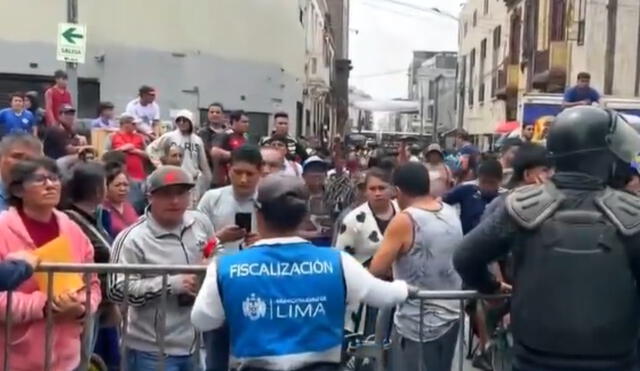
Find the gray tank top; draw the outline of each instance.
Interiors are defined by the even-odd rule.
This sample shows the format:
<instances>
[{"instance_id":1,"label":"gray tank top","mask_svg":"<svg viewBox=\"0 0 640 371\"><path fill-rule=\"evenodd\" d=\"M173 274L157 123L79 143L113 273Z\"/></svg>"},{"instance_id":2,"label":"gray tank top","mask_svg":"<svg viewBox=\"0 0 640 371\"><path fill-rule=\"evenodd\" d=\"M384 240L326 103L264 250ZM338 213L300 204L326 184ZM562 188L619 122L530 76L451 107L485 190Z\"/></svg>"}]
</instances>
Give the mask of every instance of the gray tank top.
<instances>
[{"instance_id":1,"label":"gray tank top","mask_svg":"<svg viewBox=\"0 0 640 371\"><path fill-rule=\"evenodd\" d=\"M406 254L400 255L393 265L393 275L395 280L404 280L409 284L424 290L461 290L461 279L453 267L452 258L455 249L462 239L463 235L459 217L454 208L444 203L441 211L433 212L411 207L404 211L413 219L414 229L414 242L412 247ZM395 326L400 335L413 341L433 341L447 332L459 318L460 304L459 300L423 300L424 313L422 338L420 335L420 300L409 300L399 306L394 319Z\"/></svg>"}]
</instances>

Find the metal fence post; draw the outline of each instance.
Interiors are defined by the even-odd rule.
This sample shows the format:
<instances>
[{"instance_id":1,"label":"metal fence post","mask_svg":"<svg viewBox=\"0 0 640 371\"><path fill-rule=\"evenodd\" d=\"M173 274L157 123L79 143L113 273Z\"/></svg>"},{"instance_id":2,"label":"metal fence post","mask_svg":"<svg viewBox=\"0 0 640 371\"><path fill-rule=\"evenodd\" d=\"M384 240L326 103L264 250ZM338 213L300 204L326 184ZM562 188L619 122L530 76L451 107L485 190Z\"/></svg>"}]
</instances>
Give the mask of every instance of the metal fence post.
<instances>
[{"instance_id":1,"label":"metal fence post","mask_svg":"<svg viewBox=\"0 0 640 371\"><path fill-rule=\"evenodd\" d=\"M166 356L165 347L166 316L167 302L167 297L168 275L163 273L162 278L161 308L159 315L159 337L158 341L160 350L160 361L159 370L164 371L165 367L165 360Z\"/></svg>"},{"instance_id":2,"label":"metal fence post","mask_svg":"<svg viewBox=\"0 0 640 371\"><path fill-rule=\"evenodd\" d=\"M463 371L464 365L464 345L465 323L464 300L460 300L460 311L459 324L458 347L458 367L459 371Z\"/></svg>"},{"instance_id":3,"label":"metal fence post","mask_svg":"<svg viewBox=\"0 0 640 371\"><path fill-rule=\"evenodd\" d=\"M130 277L129 273L125 273L124 281L123 296L124 297L122 307L124 313L121 313L122 319L121 333L120 340L120 370L127 370L127 346L128 314L128 310L129 306L128 302L129 288L129 281Z\"/></svg>"},{"instance_id":4,"label":"metal fence post","mask_svg":"<svg viewBox=\"0 0 640 371\"><path fill-rule=\"evenodd\" d=\"M4 354L4 358L3 371L10 371L10 356L9 345L11 342L11 337L12 315L12 302L13 294L11 290L6 293L6 303L5 322L4 337L5 335Z\"/></svg>"},{"instance_id":5,"label":"metal fence post","mask_svg":"<svg viewBox=\"0 0 640 371\"><path fill-rule=\"evenodd\" d=\"M52 339L53 323L52 301L53 289L53 279L54 275L53 271L47 271L47 292L46 311L45 318L46 316L45 339L45 360L44 371L51 371L52 351L52 345L53 337Z\"/></svg>"},{"instance_id":6,"label":"metal fence post","mask_svg":"<svg viewBox=\"0 0 640 371\"><path fill-rule=\"evenodd\" d=\"M83 276L85 287L85 295L84 299L85 305L85 314L83 320L83 333L81 345L81 364L80 366L81 370L87 370L91 357L92 356L88 353L92 351L88 348L93 344L90 344L91 338L96 335L92 333L95 326L90 331L90 324L93 325L92 321L92 317L98 315L97 310L95 314L91 314L91 273L85 272Z\"/></svg>"}]
</instances>

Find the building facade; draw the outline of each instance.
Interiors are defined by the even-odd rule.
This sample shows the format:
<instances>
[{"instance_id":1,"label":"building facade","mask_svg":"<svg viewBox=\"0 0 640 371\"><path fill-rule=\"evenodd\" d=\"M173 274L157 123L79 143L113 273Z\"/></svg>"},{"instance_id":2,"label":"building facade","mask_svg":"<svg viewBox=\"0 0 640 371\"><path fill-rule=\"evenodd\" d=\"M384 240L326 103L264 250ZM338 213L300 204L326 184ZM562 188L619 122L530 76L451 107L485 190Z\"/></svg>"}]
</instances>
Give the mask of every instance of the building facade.
<instances>
[{"instance_id":1,"label":"building facade","mask_svg":"<svg viewBox=\"0 0 640 371\"><path fill-rule=\"evenodd\" d=\"M462 127L472 135L476 143L482 148L487 148L491 145L496 125L502 121L506 120L505 88L506 84L505 55L508 47L506 43L509 32L507 25L507 8L502 0L498 1L488 0L469 0L462 9L459 18L459 53L458 76L458 127Z\"/></svg>"},{"instance_id":2,"label":"building facade","mask_svg":"<svg viewBox=\"0 0 640 371\"><path fill-rule=\"evenodd\" d=\"M348 131L353 132L359 132L363 130L372 130L373 128L372 112L360 108L355 105L358 102L371 100L372 98L369 94L355 87L349 87L349 107L348 112L349 116L347 124L348 126Z\"/></svg>"},{"instance_id":3,"label":"building facade","mask_svg":"<svg viewBox=\"0 0 640 371\"><path fill-rule=\"evenodd\" d=\"M584 71L592 74L592 85L603 94L624 98L640 96L640 3L636 0L605 0L601 1L579 0L504 0L508 8L510 25L516 32L510 35L509 44L511 49L509 53L511 66L520 65L520 74L514 74L511 83L513 91L517 85L519 96L531 91L550 93L561 93L569 86L573 84L578 73Z\"/></svg>"},{"instance_id":4,"label":"building facade","mask_svg":"<svg viewBox=\"0 0 640 371\"><path fill-rule=\"evenodd\" d=\"M578 72L590 72L592 86L606 96L617 98L640 98L640 3L636 0L503 0L499 1L471 0L464 7L460 15L460 54L458 71L459 103L459 124L476 137L476 142L485 147L491 142L491 134L496 124L502 121L516 120L525 95L532 93L562 94L569 86L574 85Z\"/></svg>"},{"instance_id":5,"label":"building facade","mask_svg":"<svg viewBox=\"0 0 640 371\"><path fill-rule=\"evenodd\" d=\"M420 119L420 134L429 134L434 138L438 137L438 133L442 133L455 127L456 123L456 117L455 113L456 101L455 87L456 83L457 52L442 52L435 55L425 61L418 69L417 77L418 99L420 106L420 111L419 115ZM434 132L434 123L437 122L436 130Z\"/></svg>"},{"instance_id":6,"label":"building facade","mask_svg":"<svg viewBox=\"0 0 640 371\"><path fill-rule=\"evenodd\" d=\"M166 0L142 0L136 1L113 0L105 1L78 2L78 22L87 26L87 63L78 66L80 116L93 118L99 100L112 101L120 111L136 96L139 85L146 84L156 87L163 121L170 119L171 110L186 108L196 112L205 110L211 102L222 102L227 109L245 109L252 120L252 133L255 137L268 133L271 114L275 111L287 111L292 118L300 117L305 76L305 32L299 4L293 1L261 2L242 0L192 0L185 2ZM0 11L4 14L15 14L0 24L0 47L6 51L0 61L0 94L10 90L43 90L54 70L63 68L64 64L55 60L57 23L67 19L66 1L33 0L28 2L0 2ZM30 18L25 29L24 15Z\"/></svg>"},{"instance_id":7,"label":"building facade","mask_svg":"<svg viewBox=\"0 0 640 371\"><path fill-rule=\"evenodd\" d=\"M303 22L305 30L305 52L303 101L304 111L303 124L300 131L301 135L309 137L314 137L321 142L326 142L331 134L332 129L335 130L336 111L331 92L331 86L334 76L335 47L329 21L327 0L305 0L303 11Z\"/></svg>"}]
</instances>

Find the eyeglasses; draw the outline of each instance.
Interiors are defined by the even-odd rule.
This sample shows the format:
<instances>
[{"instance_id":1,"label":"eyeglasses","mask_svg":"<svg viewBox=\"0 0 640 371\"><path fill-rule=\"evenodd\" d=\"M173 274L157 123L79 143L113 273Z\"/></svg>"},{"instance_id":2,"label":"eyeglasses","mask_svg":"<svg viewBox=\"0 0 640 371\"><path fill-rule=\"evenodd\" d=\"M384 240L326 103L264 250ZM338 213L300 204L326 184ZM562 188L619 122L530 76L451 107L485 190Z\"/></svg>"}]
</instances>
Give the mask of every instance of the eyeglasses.
<instances>
[{"instance_id":1,"label":"eyeglasses","mask_svg":"<svg viewBox=\"0 0 640 371\"><path fill-rule=\"evenodd\" d=\"M45 185L47 180L52 183L56 184L60 182L60 178L59 175L55 174L33 174L33 175L29 177L26 181L27 184L37 186L41 186Z\"/></svg>"}]
</instances>

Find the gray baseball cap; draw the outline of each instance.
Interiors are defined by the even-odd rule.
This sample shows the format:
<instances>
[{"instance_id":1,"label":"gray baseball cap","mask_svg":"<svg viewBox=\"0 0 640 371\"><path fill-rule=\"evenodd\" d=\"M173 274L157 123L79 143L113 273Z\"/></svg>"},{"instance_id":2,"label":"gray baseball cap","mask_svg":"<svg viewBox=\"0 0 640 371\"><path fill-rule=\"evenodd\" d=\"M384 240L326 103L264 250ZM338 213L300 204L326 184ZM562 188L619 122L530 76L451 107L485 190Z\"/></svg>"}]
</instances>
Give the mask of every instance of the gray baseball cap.
<instances>
[{"instance_id":1,"label":"gray baseball cap","mask_svg":"<svg viewBox=\"0 0 640 371\"><path fill-rule=\"evenodd\" d=\"M186 171L179 167L175 166L166 165L158 168L154 171L151 174L147 179L147 192L152 193L162 188L175 185L183 185L191 188L195 186L192 178Z\"/></svg>"},{"instance_id":2,"label":"gray baseball cap","mask_svg":"<svg viewBox=\"0 0 640 371\"><path fill-rule=\"evenodd\" d=\"M288 196L305 201L307 200L309 196L308 191L304 182L300 177L290 176L279 174L272 174L261 180L261 181L258 187L257 198L258 208L262 204L272 202L283 196Z\"/></svg>"}]
</instances>

